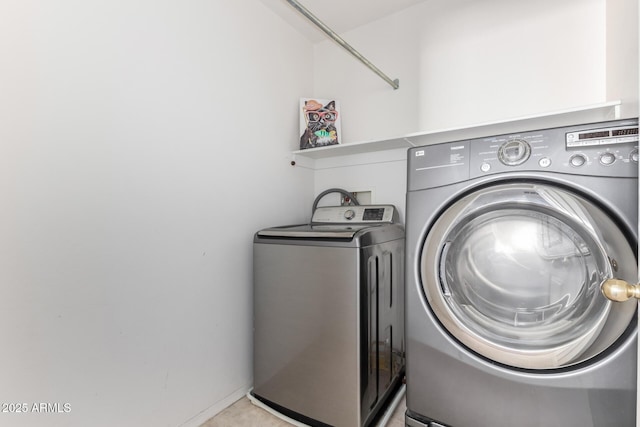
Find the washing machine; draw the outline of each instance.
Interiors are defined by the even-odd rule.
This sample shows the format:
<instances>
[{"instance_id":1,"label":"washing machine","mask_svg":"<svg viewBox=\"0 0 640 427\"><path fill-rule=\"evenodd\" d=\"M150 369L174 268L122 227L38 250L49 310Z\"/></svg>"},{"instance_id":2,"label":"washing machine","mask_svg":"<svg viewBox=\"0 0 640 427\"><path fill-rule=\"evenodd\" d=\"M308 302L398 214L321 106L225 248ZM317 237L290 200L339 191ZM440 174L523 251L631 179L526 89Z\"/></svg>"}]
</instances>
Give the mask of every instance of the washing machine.
<instances>
[{"instance_id":1,"label":"washing machine","mask_svg":"<svg viewBox=\"0 0 640 427\"><path fill-rule=\"evenodd\" d=\"M254 235L254 303L253 396L281 414L308 425L345 427L368 426L373 422L401 385L405 367L404 307L404 227L398 223L398 213L392 205L369 205L365 206L333 206L315 208L310 224L267 228Z\"/></svg>"},{"instance_id":2,"label":"washing machine","mask_svg":"<svg viewBox=\"0 0 640 427\"><path fill-rule=\"evenodd\" d=\"M637 306L635 301L613 302L603 296L601 285L612 277L637 282L638 174L638 122L634 119L569 126L416 147L408 149L408 177L406 223L406 269L407 405L406 426L497 427L537 427L542 426L617 427L636 426Z\"/></svg>"}]
</instances>

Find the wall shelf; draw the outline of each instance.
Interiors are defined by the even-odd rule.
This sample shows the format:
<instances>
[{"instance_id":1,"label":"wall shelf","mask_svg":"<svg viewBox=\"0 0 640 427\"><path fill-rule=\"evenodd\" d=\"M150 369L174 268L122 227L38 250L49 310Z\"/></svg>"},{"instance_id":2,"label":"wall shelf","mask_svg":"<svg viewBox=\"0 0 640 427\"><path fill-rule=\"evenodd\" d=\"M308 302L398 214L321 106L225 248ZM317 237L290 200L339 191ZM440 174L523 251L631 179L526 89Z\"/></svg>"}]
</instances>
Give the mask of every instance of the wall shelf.
<instances>
[{"instance_id":1,"label":"wall shelf","mask_svg":"<svg viewBox=\"0 0 640 427\"><path fill-rule=\"evenodd\" d=\"M500 121L482 123L463 127L437 130L410 134L402 137L380 140L358 142L294 151L291 159L295 161L303 160L304 164L313 167L314 160L376 152L438 143L507 133L520 132L539 129L601 121L618 119L622 118L620 112L621 100L603 103L529 116L521 117Z\"/></svg>"}]
</instances>

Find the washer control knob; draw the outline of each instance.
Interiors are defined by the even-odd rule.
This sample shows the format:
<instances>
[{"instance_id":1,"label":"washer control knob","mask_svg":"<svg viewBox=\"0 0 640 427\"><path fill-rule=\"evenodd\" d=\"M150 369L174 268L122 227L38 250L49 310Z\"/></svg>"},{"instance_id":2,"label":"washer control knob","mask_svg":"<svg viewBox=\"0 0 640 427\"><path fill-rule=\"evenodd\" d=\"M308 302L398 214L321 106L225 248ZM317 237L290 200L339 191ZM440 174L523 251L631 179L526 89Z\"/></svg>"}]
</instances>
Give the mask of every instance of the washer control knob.
<instances>
[{"instance_id":1,"label":"washer control knob","mask_svg":"<svg viewBox=\"0 0 640 427\"><path fill-rule=\"evenodd\" d=\"M604 153L600 156L600 163L607 166L613 164L616 160L615 154L608 152Z\"/></svg>"},{"instance_id":2,"label":"washer control knob","mask_svg":"<svg viewBox=\"0 0 640 427\"><path fill-rule=\"evenodd\" d=\"M632 162L637 163L638 163L639 159L639 154L638 149L634 149L630 154L629 157Z\"/></svg>"},{"instance_id":3,"label":"washer control knob","mask_svg":"<svg viewBox=\"0 0 640 427\"><path fill-rule=\"evenodd\" d=\"M576 167L580 167L584 165L587 161L587 159L584 155L580 154L572 155L569 161L570 165Z\"/></svg>"},{"instance_id":4,"label":"washer control knob","mask_svg":"<svg viewBox=\"0 0 640 427\"><path fill-rule=\"evenodd\" d=\"M344 218L348 220L352 220L355 216L355 211L351 209L344 211Z\"/></svg>"},{"instance_id":5,"label":"washer control knob","mask_svg":"<svg viewBox=\"0 0 640 427\"><path fill-rule=\"evenodd\" d=\"M531 151L530 145L525 141L521 139L513 139L501 145L498 151L498 159L504 164L508 166L516 166L522 164L530 157Z\"/></svg>"}]
</instances>

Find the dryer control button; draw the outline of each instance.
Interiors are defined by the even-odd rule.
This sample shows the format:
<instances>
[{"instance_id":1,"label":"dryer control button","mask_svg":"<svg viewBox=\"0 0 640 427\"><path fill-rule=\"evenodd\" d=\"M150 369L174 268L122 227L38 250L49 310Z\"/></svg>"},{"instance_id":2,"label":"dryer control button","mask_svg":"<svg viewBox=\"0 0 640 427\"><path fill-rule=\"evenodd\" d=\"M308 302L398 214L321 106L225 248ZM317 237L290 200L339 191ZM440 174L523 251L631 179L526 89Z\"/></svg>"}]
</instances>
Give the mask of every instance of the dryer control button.
<instances>
[{"instance_id":1,"label":"dryer control button","mask_svg":"<svg viewBox=\"0 0 640 427\"><path fill-rule=\"evenodd\" d=\"M629 157L632 162L637 163L638 163L639 159L639 154L637 149L635 149L630 153Z\"/></svg>"},{"instance_id":2,"label":"dryer control button","mask_svg":"<svg viewBox=\"0 0 640 427\"><path fill-rule=\"evenodd\" d=\"M571 165L571 166L578 167L583 166L586 162L587 160L585 156L581 154L577 154L572 156L569 161Z\"/></svg>"},{"instance_id":3,"label":"dryer control button","mask_svg":"<svg viewBox=\"0 0 640 427\"><path fill-rule=\"evenodd\" d=\"M344 211L344 215L345 219L350 220L352 220L355 216L355 211L351 209Z\"/></svg>"},{"instance_id":4,"label":"dryer control button","mask_svg":"<svg viewBox=\"0 0 640 427\"><path fill-rule=\"evenodd\" d=\"M604 153L600 156L600 163L604 165L609 165L613 164L616 160L615 154L608 152Z\"/></svg>"},{"instance_id":5,"label":"dryer control button","mask_svg":"<svg viewBox=\"0 0 640 427\"><path fill-rule=\"evenodd\" d=\"M491 169L491 165L490 164L485 162L485 163L482 164L480 168L482 172L487 172Z\"/></svg>"},{"instance_id":6,"label":"dryer control button","mask_svg":"<svg viewBox=\"0 0 640 427\"><path fill-rule=\"evenodd\" d=\"M551 159L550 159L547 157L543 157L538 162L540 167L545 168L549 167L551 164Z\"/></svg>"}]
</instances>

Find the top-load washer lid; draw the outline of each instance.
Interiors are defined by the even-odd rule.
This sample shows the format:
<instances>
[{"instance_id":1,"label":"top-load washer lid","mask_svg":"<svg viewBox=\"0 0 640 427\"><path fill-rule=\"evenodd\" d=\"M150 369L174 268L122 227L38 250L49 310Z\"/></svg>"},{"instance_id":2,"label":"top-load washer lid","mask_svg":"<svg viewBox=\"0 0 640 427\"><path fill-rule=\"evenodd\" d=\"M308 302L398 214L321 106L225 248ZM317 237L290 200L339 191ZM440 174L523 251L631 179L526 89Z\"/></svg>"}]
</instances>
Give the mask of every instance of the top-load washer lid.
<instances>
[{"instance_id":1,"label":"top-load washer lid","mask_svg":"<svg viewBox=\"0 0 640 427\"><path fill-rule=\"evenodd\" d=\"M342 226L338 225L330 225L326 224L318 225L305 224L303 225L298 225L278 227L274 227L262 230L258 232L258 236L265 237L300 238L352 239L358 231L373 226L371 225L353 225L355 226L346 225Z\"/></svg>"},{"instance_id":2,"label":"top-load washer lid","mask_svg":"<svg viewBox=\"0 0 640 427\"><path fill-rule=\"evenodd\" d=\"M398 218L398 213L393 205L364 205L362 206L344 206L318 207L313 214L311 224L294 225L266 228L257 233L258 237L297 239L313 239L352 240L358 234L377 229L384 225L394 224Z\"/></svg>"}]
</instances>

